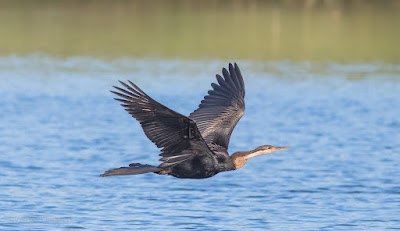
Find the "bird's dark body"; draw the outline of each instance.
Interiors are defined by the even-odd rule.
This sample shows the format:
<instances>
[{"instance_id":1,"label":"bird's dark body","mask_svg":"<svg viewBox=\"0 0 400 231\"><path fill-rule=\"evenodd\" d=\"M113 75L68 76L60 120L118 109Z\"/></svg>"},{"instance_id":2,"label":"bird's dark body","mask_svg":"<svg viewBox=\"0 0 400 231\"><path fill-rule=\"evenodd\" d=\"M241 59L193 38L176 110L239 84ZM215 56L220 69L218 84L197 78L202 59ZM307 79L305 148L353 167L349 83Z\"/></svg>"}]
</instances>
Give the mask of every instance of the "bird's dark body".
<instances>
[{"instance_id":1,"label":"bird's dark body","mask_svg":"<svg viewBox=\"0 0 400 231\"><path fill-rule=\"evenodd\" d=\"M235 169L234 165L228 153L227 152L215 151L216 154L215 158L202 158L201 155L197 156L192 159L183 162L171 168L168 174L178 178L188 178L199 179L212 177L220 172L226 171L230 171Z\"/></svg>"},{"instance_id":2,"label":"bird's dark body","mask_svg":"<svg viewBox=\"0 0 400 231\"><path fill-rule=\"evenodd\" d=\"M171 175L178 178L209 178L221 172L234 170L241 167L246 163L247 157L243 156L243 152L238 152L230 156L227 151L231 134L237 123L244 114L245 106L244 100L245 92L244 82L238 66L229 64L229 71L223 67L222 72L223 76L216 75L217 83L211 83L212 88L201 102L198 108L187 117L176 112L155 101L132 82L128 81L130 85L120 81L125 88L115 87L119 92L111 91L121 98L116 98L130 115L140 123L146 136L161 150L161 164L157 166L147 165L136 163L132 164L128 167L123 167L106 171L102 176L123 175L133 175L147 173L156 173L162 175ZM260 148L246 154L261 154ZM270 146L261 147L269 153Z\"/></svg>"},{"instance_id":3,"label":"bird's dark body","mask_svg":"<svg viewBox=\"0 0 400 231\"><path fill-rule=\"evenodd\" d=\"M203 159L203 158L198 157L194 157L194 158L186 161L175 166L171 168L170 172L167 174L179 178L191 178L195 179L208 178L213 176L220 172L215 167L215 163L214 165L213 161Z\"/></svg>"}]
</instances>

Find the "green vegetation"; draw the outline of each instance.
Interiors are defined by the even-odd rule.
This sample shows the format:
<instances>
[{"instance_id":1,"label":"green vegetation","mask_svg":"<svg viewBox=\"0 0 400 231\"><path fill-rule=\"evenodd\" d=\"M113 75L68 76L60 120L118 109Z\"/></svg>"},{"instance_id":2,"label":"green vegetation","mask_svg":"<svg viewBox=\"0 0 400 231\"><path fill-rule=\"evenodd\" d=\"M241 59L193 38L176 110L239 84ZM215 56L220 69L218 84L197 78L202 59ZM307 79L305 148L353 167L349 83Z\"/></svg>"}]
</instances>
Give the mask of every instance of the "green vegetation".
<instances>
[{"instance_id":1,"label":"green vegetation","mask_svg":"<svg viewBox=\"0 0 400 231\"><path fill-rule=\"evenodd\" d=\"M90 1L67 0L63 1L44 0L32 1L25 0L17 1L0 1L0 56L13 54L22 55L38 52L57 56L134 57L150 57L196 59L203 58L222 59L275 60L287 59L296 61L315 60L329 60L343 62L381 61L395 63L400 62L400 1L367 1L335 0L319 1L315 0L303 1L298 0L272 1L239 0L233 1L158 0L138 1L117 0L113 1L98 0Z\"/></svg>"}]
</instances>

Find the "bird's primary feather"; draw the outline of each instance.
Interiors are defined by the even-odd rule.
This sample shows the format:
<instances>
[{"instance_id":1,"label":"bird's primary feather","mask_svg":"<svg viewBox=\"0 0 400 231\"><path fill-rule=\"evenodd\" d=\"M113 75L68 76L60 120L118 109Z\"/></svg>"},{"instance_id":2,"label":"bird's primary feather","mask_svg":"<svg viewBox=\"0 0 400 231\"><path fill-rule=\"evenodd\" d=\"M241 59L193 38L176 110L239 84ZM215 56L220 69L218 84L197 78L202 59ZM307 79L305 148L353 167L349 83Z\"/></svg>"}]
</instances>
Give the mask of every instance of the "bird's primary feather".
<instances>
[{"instance_id":1,"label":"bird's primary feather","mask_svg":"<svg viewBox=\"0 0 400 231\"><path fill-rule=\"evenodd\" d=\"M245 91L244 82L238 65L235 62L234 66L229 63L229 71L223 68L222 72L224 77L217 75L216 76L218 84L211 84L213 90L208 91L208 93L201 102L198 109L191 113L189 118L195 120L200 132L207 144L219 145L227 150L231 134L234 128L240 119L244 115L245 105L244 101Z\"/></svg>"}]
</instances>

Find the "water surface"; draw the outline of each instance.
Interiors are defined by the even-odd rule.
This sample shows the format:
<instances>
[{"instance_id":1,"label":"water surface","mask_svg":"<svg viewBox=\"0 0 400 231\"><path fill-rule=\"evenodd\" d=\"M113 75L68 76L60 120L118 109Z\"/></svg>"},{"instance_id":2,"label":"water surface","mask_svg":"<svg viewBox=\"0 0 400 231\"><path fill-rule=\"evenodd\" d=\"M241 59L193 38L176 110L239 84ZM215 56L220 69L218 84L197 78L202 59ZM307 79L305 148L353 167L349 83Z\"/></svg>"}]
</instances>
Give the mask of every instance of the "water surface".
<instances>
[{"instance_id":1,"label":"water surface","mask_svg":"<svg viewBox=\"0 0 400 231\"><path fill-rule=\"evenodd\" d=\"M105 60L81 57L62 59L35 55L23 57L11 56L0 57L0 188L0 228L6 230L194 230L381 230L400 229L400 174L399 170L400 136L400 66L379 63L363 63L348 65L334 63L266 62L239 62L246 82L246 113L232 134L229 151L249 150L263 144L294 147L292 149L252 159L240 170L218 174L210 179L190 180L150 174L135 176L99 178L99 174L106 170L136 162L158 164L158 150L144 135L138 123L125 112L108 90L120 80L132 80L156 100L186 115L195 110L221 67L228 64L222 61L200 61L127 59Z\"/></svg>"}]
</instances>

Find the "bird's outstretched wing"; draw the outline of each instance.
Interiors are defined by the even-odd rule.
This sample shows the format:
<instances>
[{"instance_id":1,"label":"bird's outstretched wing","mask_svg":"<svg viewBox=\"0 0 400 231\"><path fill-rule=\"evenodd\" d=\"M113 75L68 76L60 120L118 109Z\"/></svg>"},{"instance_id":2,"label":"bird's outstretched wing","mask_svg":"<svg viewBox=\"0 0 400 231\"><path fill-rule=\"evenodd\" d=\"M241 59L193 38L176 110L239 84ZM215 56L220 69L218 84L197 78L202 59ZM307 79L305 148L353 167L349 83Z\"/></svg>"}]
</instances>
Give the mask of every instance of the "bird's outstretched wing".
<instances>
[{"instance_id":1,"label":"bird's outstretched wing","mask_svg":"<svg viewBox=\"0 0 400 231\"><path fill-rule=\"evenodd\" d=\"M139 121L146 135L158 148L162 148L160 156L163 163L158 167L163 168L168 168L187 160L197 155L203 155L206 157L213 158L213 154L208 147L201 135L194 121L193 120L174 111L157 102L150 97L138 87L129 80L129 85L121 81L120 82L126 89L114 86L119 92L110 91L122 98L114 98L123 103L121 104L130 115Z\"/></svg>"},{"instance_id":2,"label":"bird's outstretched wing","mask_svg":"<svg viewBox=\"0 0 400 231\"><path fill-rule=\"evenodd\" d=\"M224 77L217 74L216 77L219 84L211 83L213 90L208 91L208 93L201 102L198 109L191 113L189 117L195 121L199 129L202 136L207 144L216 144L225 148L228 149L230 137L233 130L237 123L244 114L245 106L244 100L245 92L244 82L238 65L235 62L234 67L230 62L229 67L229 71L223 68L222 73Z\"/></svg>"}]
</instances>

